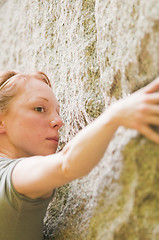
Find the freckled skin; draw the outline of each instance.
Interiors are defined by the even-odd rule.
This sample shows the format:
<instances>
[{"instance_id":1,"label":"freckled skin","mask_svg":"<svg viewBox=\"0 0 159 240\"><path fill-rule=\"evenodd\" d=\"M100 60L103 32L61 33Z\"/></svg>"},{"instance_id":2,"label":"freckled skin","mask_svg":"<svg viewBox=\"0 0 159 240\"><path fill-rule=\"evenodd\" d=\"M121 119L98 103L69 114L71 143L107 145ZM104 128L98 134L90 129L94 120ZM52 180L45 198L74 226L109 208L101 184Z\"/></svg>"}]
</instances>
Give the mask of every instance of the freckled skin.
<instances>
[{"instance_id":1,"label":"freckled skin","mask_svg":"<svg viewBox=\"0 0 159 240\"><path fill-rule=\"evenodd\" d=\"M59 105L57 100L51 88L45 83L34 78L28 84L24 85L23 91L15 97L12 102L9 106L9 110L4 118L5 126L5 132L7 144L7 149L11 152L14 157L25 157L37 155L47 155L55 153L57 149L57 142L51 141L46 138L59 137L59 133L58 132L61 127L63 123L59 115ZM51 125L51 121L55 120L54 121L54 125Z\"/></svg>"}]
</instances>

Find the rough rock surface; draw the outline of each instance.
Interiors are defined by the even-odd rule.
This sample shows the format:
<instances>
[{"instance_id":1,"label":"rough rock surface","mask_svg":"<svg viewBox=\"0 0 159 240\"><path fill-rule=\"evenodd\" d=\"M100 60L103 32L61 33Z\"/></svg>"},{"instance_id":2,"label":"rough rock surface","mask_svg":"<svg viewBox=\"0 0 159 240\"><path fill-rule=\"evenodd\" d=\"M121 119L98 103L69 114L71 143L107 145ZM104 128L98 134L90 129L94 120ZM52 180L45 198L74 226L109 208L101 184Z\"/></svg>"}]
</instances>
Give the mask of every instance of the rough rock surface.
<instances>
[{"instance_id":1,"label":"rough rock surface","mask_svg":"<svg viewBox=\"0 0 159 240\"><path fill-rule=\"evenodd\" d=\"M81 129L99 115L103 109L116 100L123 97L153 80L159 73L159 0L133 0L129 1L123 0L75 0L47 0L43 1L19 0L0 0L0 70L9 69L15 69L21 71L29 71L40 70L45 72L52 80L53 88L61 105L61 114L66 124L62 134L60 148ZM117 132L102 160L98 165L88 176L57 189L56 195L50 205L46 216L44 229L45 239L69 240L159 240L159 181L158 172L159 168L158 153L158 146L138 135L135 131L127 130L121 127Z\"/></svg>"}]
</instances>

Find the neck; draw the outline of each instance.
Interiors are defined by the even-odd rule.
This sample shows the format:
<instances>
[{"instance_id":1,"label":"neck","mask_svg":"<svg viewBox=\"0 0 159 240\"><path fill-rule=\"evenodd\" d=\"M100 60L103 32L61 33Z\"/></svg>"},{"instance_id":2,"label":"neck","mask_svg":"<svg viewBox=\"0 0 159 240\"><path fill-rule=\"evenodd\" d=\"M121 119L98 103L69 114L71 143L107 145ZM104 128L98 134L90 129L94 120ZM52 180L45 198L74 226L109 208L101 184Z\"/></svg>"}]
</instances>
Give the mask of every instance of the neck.
<instances>
[{"instance_id":1,"label":"neck","mask_svg":"<svg viewBox=\"0 0 159 240\"><path fill-rule=\"evenodd\" d=\"M13 159L17 157L15 157L9 152L3 150L2 152L0 148L0 157L8 158Z\"/></svg>"},{"instance_id":2,"label":"neck","mask_svg":"<svg viewBox=\"0 0 159 240\"><path fill-rule=\"evenodd\" d=\"M0 157L7 158L11 158L9 156L0 152Z\"/></svg>"},{"instance_id":3,"label":"neck","mask_svg":"<svg viewBox=\"0 0 159 240\"><path fill-rule=\"evenodd\" d=\"M4 137L2 138L0 138L0 157L4 157L12 159L17 158L15 152L14 148L12 147L8 140Z\"/></svg>"}]
</instances>

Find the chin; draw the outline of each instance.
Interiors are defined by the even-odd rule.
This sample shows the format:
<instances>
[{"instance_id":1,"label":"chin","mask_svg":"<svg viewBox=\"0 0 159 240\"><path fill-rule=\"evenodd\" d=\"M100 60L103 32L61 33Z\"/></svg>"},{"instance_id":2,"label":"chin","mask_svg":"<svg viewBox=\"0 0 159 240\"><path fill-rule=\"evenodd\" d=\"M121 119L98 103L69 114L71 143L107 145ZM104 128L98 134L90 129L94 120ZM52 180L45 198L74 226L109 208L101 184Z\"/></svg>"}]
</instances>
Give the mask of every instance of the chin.
<instances>
[{"instance_id":1,"label":"chin","mask_svg":"<svg viewBox=\"0 0 159 240\"><path fill-rule=\"evenodd\" d=\"M45 156L53 154L55 154L57 149L56 150L52 149L54 150L46 151L45 151L39 155Z\"/></svg>"},{"instance_id":2,"label":"chin","mask_svg":"<svg viewBox=\"0 0 159 240\"><path fill-rule=\"evenodd\" d=\"M45 149L47 148L39 149L38 149L35 151L30 152L30 156L45 156L53 154L55 154L57 150L57 147L53 147L55 148L47 149L49 148Z\"/></svg>"}]
</instances>

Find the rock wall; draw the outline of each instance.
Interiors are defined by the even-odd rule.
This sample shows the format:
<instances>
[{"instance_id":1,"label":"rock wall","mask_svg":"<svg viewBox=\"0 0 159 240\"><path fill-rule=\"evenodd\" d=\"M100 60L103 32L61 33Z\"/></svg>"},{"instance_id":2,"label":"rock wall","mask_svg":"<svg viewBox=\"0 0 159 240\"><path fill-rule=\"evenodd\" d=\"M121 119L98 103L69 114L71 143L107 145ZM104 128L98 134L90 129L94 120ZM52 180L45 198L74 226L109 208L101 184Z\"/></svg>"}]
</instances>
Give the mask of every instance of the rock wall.
<instances>
[{"instance_id":1,"label":"rock wall","mask_svg":"<svg viewBox=\"0 0 159 240\"><path fill-rule=\"evenodd\" d=\"M61 105L61 114L66 125L61 132L61 140L59 149L82 128L89 123L101 113L104 107L145 85L159 75L159 0L133 0L129 1L123 0L75 0L47 0L43 1L37 0L0 0L0 70L9 69L15 69L19 71L29 71L40 70L46 72L52 81L53 88ZM44 233L46 239L67 240L153 240L159 240L159 182L158 171L159 167L158 156L158 146L139 135L135 131L127 130L121 127L117 132L103 158L98 165L88 176L57 189L56 196L50 204L45 220Z\"/></svg>"}]
</instances>

